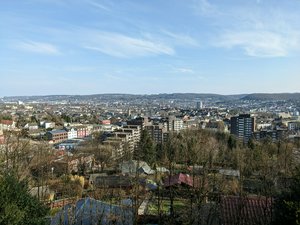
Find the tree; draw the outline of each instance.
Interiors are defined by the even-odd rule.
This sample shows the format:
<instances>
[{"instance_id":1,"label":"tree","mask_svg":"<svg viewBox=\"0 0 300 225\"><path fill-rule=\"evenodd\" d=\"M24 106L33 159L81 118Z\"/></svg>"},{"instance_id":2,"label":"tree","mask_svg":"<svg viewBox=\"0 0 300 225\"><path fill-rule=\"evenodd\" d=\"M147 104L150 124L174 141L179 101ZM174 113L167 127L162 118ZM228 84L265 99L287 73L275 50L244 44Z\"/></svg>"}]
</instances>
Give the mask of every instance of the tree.
<instances>
[{"instance_id":1,"label":"tree","mask_svg":"<svg viewBox=\"0 0 300 225\"><path fill-rule=\"evenodd\" d=\"M3 169L7 171L11 170L15 172L19 177L25 177L27 176L29 172L28 167L29 166L32 159L33 153L31 149L30 142L29 140L22 140L20 132L6 131L5 133L4 131L5 141L3 151L0 152L0 165L2 164Z\"/></svg>"},{"instance_id":2,"label":"tree","mask_svg":"<svg viewBox=\"0 0 300 225\"><path fill-rule=\"evenodd\" d=\"M140 152L136 153L141 155L137 157L140 157L145 161L151 165L156 161L156 151L155 146L152 139L149 135L147 131L145 130L143 130L141 135L140 148Z\"/></svg>"},{"instance_id":3,"label":"tree","mask_svg":"<svg viewBox=\"0 0 300 225\"><path fill-rule=\"evenodd\" d=\"M102 138L103 134L101 131L100 133L97 132L93 133L93 139L89 141L83 146L82 151L88 153L93 154L95 159L95 163L100 167L102 173L105 168L105 166L112 161L113 155L113 146L109 145L104 145L102 142L103 136Z\"/></svg>"},{"instance_id":4,"label":"tree","mask_svg":"<svg viewBox=\"0 0 300 225\"><path fill-rule=\"evenodd\" d=\"M1 115L0 113L0 120L12 120L12 119L11 115Z\"/></svg>"},{"instance_id":5,"label":"tree","mask_svg":"<svg viewBox=\"0 0 300 225\"><path fill-rule=\"evenodd\" d=\"M231 150L235 149L237 146L237 141L235 136L231 135L230 135L228 139L228 148Z\"/></svg>"},{"instance_id":6,"label":"tree","mask_svg":"<svg viewBox=\"0 0 300 225\"><path fill-rule=\"evenodd\" d=\"M67 123L71 123L72 122L72 118L68 115L64 114L62 114L61 118Z\"/></svg>"},{"instance_id":7,"label":"tree","mask_svg":"<svg viewBox=\"0 0 300 225\"><path fill-rule=\"evenodd\" d=\"M46 224L45 216L46 216L48 212L48 208L43 205L38 199L30 195L27 183L25 180L19 182L15 175L9 173L0 178L0 224L19 225L39 225Z\"/></svg>"},{"instance_id":8,"label":"tree","mask_svg":"<svg viewBox=\"0 0 300 225\"><path fill-rule=\"evenodd\" d=\"M274 212L275 217L273 225L285 224L294 225L299 225L300 223L300 167L296 168L296 173L293 177L292 183L291 187L283 192L275 201L274 207L275 209L275 214Z\"/></svg>"}]
</instances>

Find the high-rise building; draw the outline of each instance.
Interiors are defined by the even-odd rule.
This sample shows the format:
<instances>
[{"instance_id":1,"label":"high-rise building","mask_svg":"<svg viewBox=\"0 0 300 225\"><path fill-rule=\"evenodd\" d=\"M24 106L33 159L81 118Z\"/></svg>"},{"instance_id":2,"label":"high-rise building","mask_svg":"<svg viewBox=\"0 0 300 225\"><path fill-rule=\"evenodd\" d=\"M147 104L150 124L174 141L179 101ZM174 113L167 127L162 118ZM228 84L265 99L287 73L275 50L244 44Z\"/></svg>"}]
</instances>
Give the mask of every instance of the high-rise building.
<instances>
[{"instance_id":1,"label":"high-rise building","mask_svg":"<svg viewBox=\"0 0 300 225\"><path fill-rule=\"evenodd\" d=\"M145 130L147 131L149 135L155 143L162 143L166 141L165 136L166 132L167 134L166 128L164 128L162 124L158 125L149 125L145 126Z\"/></svg>"},{"instance_id":2,"label":"high-rise building","mask_svg":"<svg viewBox=\"0 0 300 225\"><path fill-rule=\"evenodd\" d=\"M148 125L149 124L149 120L148 117L137 117L137 118L127 121L127 125L136 125L140 126L141 129L143 129L145 125Z\"/></svg>"},{"instance_id":3,"label":"high-rise building","mask_svg":"<svg viewBox=\"0 0 300 225\"><path fill-rule=\"evenodd\" d=\"M168 131L173 131L178 132L183 129L184 129L184 124L182 118L178 118L174 116L169 116L168 119Z\"/></svg>"},{"instance_id":4,"label":"high-rise building","mask_svg":"<svg viewBox=\"0 0 300 225\"><path fill-rule=\"evenodd\" d=\"M203 109L203 102L202 101L198 101L197 103L196 101L196 106L198 110L201 109Z\"/></svg>"},{"instance_id":5,"label":"high-rise building","mask_svg":"<svg viewBox=\"0 0 300 225\"><path fill-rule=\"evenodd\" d=\"M254 131L255 123L254 118L249 115L251 114L241 114L241 115L233 117L231 117L231 134L233 134L244 141L244 143L247 143L252 136Z\"/></svg>"}]
</instances>

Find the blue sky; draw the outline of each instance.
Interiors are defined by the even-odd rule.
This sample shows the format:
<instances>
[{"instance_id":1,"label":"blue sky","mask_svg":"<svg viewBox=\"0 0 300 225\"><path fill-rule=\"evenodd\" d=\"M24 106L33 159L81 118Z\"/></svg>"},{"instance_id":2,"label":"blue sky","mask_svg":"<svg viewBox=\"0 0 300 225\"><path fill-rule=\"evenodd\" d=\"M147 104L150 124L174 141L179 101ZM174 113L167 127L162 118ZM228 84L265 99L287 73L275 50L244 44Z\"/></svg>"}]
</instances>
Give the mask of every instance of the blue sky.
<instances>
[{"instance_id":1,"label":"blue sky","mask_svg":"<svg viewBox=\"0 0 300 225\"><path fill-rule=\"evenodd\" d=\"M1 81L0 96L25 95L118 93L132 93L139 94L187 92L229 94L263 92L300 92L300 0L183 0L2 0L0 7L0 75Z\"/></svg>"}]
</instances>

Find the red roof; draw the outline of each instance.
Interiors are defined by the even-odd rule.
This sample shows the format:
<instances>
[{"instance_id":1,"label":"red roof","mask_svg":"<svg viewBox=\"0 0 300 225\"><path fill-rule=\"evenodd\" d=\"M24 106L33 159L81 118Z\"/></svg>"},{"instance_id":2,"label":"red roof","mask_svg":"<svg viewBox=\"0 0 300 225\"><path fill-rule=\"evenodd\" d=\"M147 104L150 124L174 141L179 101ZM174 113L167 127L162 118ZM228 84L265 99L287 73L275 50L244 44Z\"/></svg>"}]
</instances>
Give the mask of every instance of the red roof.
<instances>
[{"instance_id":1,"label":"red roof","mask_svg":"<svg viewBox=\"0 0 300 225\"><path fill-rule=\"evenodd\" d=\"M187 174L180 173L175 175L174 175L170 177L165 178L164 182L164 186L167 187L175 185L179 185L184 184L192 187L193 185L193 181L192 177Z\"/></svg>"},{"instance_id":2,"label":"red roof","mask_svg":"<svg viewBox=\"0 0 300 225\"><path fill-rule=\"evenodd\" d=\"M13 123L13 120L1 120L1 124L10 125L14 124Z\"/></svg>"},{"instance_id":3,"label":"red roof","mask_svg":"<svg viewBox=\"0 0 300 225\"><path fill-rule=\"evenodd\" d=\"M244 225L268 224L270 224L271 220L272 212L271 213L272 207L272 199L270 198L254 196L254 197L225 196L221 198L221 212L222 224L225 225L239 224Z\"/></svg>"},{"instance_id":4,"label":"red roof","mask_svg":"<svg viewBox=\"0 0 300 225\"><path fill-rule=\"evenodd\" d=\"M112 123L111 122L110 120L102 120L101 123L102 124L108 125Z\"/></svg>"}]
</instances>

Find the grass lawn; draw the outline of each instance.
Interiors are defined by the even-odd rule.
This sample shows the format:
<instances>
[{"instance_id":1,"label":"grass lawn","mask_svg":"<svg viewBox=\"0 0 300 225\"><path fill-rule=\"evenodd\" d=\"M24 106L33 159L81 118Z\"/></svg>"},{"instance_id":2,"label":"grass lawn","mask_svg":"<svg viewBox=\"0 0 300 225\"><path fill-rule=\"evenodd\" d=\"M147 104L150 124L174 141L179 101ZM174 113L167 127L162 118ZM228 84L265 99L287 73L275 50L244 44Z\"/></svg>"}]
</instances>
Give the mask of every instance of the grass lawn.
<instances>
[{"instance_id":1,"label":"grass lawn","mask_svg":"<svg viewBox=\"0 0 300 225\"><path fill-rule=\"evenodd\" d=\"M157 199L153 199L148 205L148 209L147 214L152 215L157 215L158 213L158 204ZM182 199L174 199L173 204L174 207L174 211L177 212L184 208L185 208L186 202L186 200ZM169 214L170 206L170 200L165 199L161 201L161 213L164 214Z\"/></svg>"}]
</instances>

